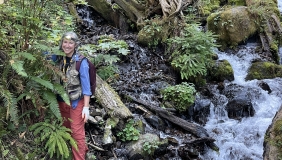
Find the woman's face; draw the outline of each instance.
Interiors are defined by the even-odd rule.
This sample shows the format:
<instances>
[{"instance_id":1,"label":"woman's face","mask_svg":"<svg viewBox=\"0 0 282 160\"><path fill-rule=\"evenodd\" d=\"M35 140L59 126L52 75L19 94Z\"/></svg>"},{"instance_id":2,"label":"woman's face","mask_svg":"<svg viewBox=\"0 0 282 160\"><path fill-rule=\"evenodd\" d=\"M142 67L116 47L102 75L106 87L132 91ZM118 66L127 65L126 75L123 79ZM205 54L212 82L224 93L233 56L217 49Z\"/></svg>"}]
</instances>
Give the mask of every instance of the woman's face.
<instances>
[{"instance_id":1,"label":"woman's face","mask_svg":"<svg viewBox=\"0 0 282 160\"><path fill-rule=\"evenodd\" d=\"M76 46L76 44L73 40L69 39L65 39L67 38L63 39L62 46L62 48L67 57L72 57L73 54Z\"/></svg>"}]
</instances>

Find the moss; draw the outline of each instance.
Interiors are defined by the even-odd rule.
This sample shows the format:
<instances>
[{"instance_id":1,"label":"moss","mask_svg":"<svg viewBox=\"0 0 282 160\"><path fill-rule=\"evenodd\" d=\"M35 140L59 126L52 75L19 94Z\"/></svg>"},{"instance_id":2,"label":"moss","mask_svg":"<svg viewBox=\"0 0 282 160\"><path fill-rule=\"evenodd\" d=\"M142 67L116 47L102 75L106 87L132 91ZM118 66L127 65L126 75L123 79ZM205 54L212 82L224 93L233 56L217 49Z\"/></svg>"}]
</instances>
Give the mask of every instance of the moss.
<instances>
[{"instance_id":1,"label":"moss","mask_svg":"<svg viewBox=\"0 0 282 160\"><path fill-rule=\"evenodd\" d=\"M228 3L230 5L243 6L247 5L246 4L245 0L229 0Z\"/></svg>"},{"instance_id":2,"label":"moss","mask_svg":"<svg viewBox=\"0 0 282 160\"><path fill-rule=\"evenodd\" d=\"M220 8L220 0L211 0L209 1L198 1L197 5L200 7L198 7L199 13L203 16L207 16L211 14L211 13L219 8Z\"/></svg>"},{"instance_id":3,"label":"moss","mask_svg":"<svg viewBox=\"0 0 282 160\"><path fill-rule=\"evenodd\" d=\"M221 61L216 62L218 63L214 63L212 66L214 67L211 67L207 70L209 70L208 79L211 81L222 81L227 80L231 81L234 80L234 72L232 67L228 61L227 60L223 60Z\"/></svg>"},{"instance_id":4,"label":"moss","mask_svg":"<svg viewBox=\"0 0 282 160\"><path fill-rule=\"evenodd\" d=\"M272 55L273 59L277 65L278 63L279 65L279 56L278 51L279 53L278 43L276 42L272 42L270 46L270 48Z\"/></svg>"},{"instance_id":5,"label":"moss","mask_svg":"<svg viewBox=\"0 0 282 160\"><path fill-rule=\"evenodd\" d=\"M247 80L259 79L257 80L265 79L271 79L277 77L282 77L282 66L271 62L256 62L254 63L253 63L248 72L248 76L247 74L246 79Z\"/></svg>"},{"instance_id":6,"label":"moss","mask_svg":"<svg viewBox=\"0 0 282 160\"><path fill-rule=\"evenodd\" d=\"M223 46L221 48L223 51L225 46L233 46L235 47L240 43L244 41L249 37L257 32L257 26L250 13L248 12L247 7L241 6L237 7L226 7L224 11L218 12L210 15L207 19L208 29L213 32L219 36L218 42Z\"/></svg>"},{"instance_id":7,"label":"moss","mask_svg":"<svg viewBox=\"0 0 282 160\"><path fill-rule=\"evenodd\" d=\"M282 135L281 137L282 133L282 120L277 120L275 124L274 125L274 139L270 140L270 143L275 146L276 146L276 149L277 147L279 157L282 157Z\"/></svg>"}]
</instances>

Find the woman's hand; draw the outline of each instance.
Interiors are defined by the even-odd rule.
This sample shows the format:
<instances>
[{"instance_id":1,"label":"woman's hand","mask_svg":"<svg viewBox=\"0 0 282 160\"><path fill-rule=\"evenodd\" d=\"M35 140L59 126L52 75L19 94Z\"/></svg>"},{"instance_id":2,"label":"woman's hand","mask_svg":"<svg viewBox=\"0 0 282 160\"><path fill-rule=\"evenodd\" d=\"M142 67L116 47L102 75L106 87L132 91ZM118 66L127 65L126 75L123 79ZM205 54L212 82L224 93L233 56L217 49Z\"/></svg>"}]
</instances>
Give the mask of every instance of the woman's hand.
<instances>
[{"instance_id":1,"label":"woman's hand","mask_svg":"<svg viewBox=\"0 0 282 160\"><path fill-rule=\"evenodd\" d=\"M89 111L89 107L84 106L82 112L82 118L84 119L84 123L85 121L86 123L89 118L89 114L90 116Z\"/></svg>"}]
</instances>

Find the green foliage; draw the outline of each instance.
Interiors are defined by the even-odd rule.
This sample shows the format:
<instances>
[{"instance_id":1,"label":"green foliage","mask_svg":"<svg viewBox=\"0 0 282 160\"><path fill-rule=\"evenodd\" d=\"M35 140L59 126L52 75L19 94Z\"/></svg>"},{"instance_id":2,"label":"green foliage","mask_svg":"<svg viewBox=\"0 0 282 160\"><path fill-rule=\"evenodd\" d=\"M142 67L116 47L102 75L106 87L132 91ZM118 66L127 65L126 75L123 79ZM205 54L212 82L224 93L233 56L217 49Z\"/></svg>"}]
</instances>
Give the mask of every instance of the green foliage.
<instances>
[{"instance_id":1,"label":"green foliage","mask_svg":"<svg viewBox=\"0 0 282 160\"><path fill-rule=\"evenodd\" d=\"M178 111L182 112L187 110L187 108L193 104L195 100L195 97L196 91L194 87L194 84L184 82L178 85L168 87L161 91L161 92L163 96L164 100L172 102Z\"/></svg>"},{"instance_id":2,"label":"green foliage","mask_svg":"<svg viewBox=\"0 0 282 160\"><path fill-rule=\"evenodd\" d=\"M66 95L64 89L57 86L57 84L50 80L55 76L59 76L61 74L51 64L46 62L45 57L41 54L46 51L50 52L57 51L54 47L57 48L61 34L65 31L72 30L74 26L73 19L64 9L63 6L64 2L59 0L51 1L46 1L36 0L32 1L28 0L9 0L0 6L0 23L1 27L0 32L0 49L2 56L6 57L6 63L1 67L2 73L2 77L0 85L2 89L1 96L7 103L7 120L9 115L11 116L11 120L16 124L18 123L17 108L17 102L22 101L30 100L33 102L34 108L40 109L42 107L50 106L50 108L59 119L58 106L54 105L55 99L54 100L55 93L60 94L68 104L69 102L68 98ZM10 97L18 97L15 99Z\"/></svg>"},{"instance_id":3,"label":"green foliage","mask_svg":"<svg viewBox=\"0 0 282 160\"><path fill-rule=\"evenodd\" d=\"M17 114L18 112L16 103L16 99L12 93L8 90L4 88L4 87L0 85L0 97L4 98L2 100L4 103L4 107L5 105L7 109L7 113L6 118L7 120L9 116L11 117L11 121L15 124L17 125L18 123L18 119Z\"/></svg>"},{"instance_id":4,"label":"green foliage","mask_svg":"<svg viewBox=\"0 0 282 160\"><path fill-rule=\"evenodd\" d=\"M181 77L183 79L189 79L190 77L205 76L207 72L207 66L213 54L213 50L217 45L213 42L215 42L215 36L210 32L202 32L197 24L192 24L185 27L182 32L180 36L168 39L168 43L169 47L167 52L172 52L171 58L172 57L171 65L180 71Z\"/></svg>"},{"instance_id":5,"label":"green foliage","mask_svg":"<svg viewBox=\"0 0 282 160\"><path fill-rule=\"evenodd\" d=\"M150 47L156 47L159 43L161 39L160 36L159 36L163 28L162 26L155 22L151 22L147 20L148 21L144 21L150 24L146 25L145 25L143 29L147 36L149 36L151 40L148 45ZM155 17L156 21L157 20L161 17Z\"/></svg>"},{"instance_id":6,"label":"green foliage","mask_svg":"<svg viewBox=\"0 0 282 160\"><path fill-rule=\"evenodd\" d=\"M123 141L135 141L139 139L140 131L135 128L135 126L134 119L133 121L132 119L128 121L125 127L122 131L117 134L118 137Z\"/></svg>"},{"instance_id":7,"label":"green foliage","mask_svg":"<svg viewBox=\"0 0 282 160\"><path fill-rule=\"evenodd\" d=\"M149 155L152 155L154 153L155 149L157 149L159 145L159 143L157 142L145 142L143 145L143 151Z\"/></svg>"},{"instance_id":8,"label":"green foliage","mask_svg":"<svg viewBox=\"0 0 282 160\"><path fill-rule=\"evenodd\" d=\"M33 131L34 136L36 136L35 141L38 145L45 144L44 148L48 150L49 151L47 151L51 158L52 158L55 153L57 159L60 158L68 158L70 155L70 151L68 146L68 142L76 149L78 149L75 140L71 137L70 132L71 134L71 130L63 126L62 127L62 122L59 123L58 121L54 120L48 120L48 119L43 122L40 122L35 124L30 127L30 130Z\"/></svg>"},{"instance_id":9,"label":"green foliage","mask_svg":"<svg viewBox=\"0 0 282 160\"><path fill-rule=\"evenodd\" d=\"M97 45L92 44L84 45L79 49L80 52L85 55L89 57L92 62L93 62L97 69L97 74L104 80L114 79L115 74L118 72L118 68L113 64L119 62L121 57L121 56L125 56L129 54L130 52L128 49L128 45L125 41L121 40L116 40L110 35L104 35L100 37L100 38Z\"/></svg>"}]
</instances>

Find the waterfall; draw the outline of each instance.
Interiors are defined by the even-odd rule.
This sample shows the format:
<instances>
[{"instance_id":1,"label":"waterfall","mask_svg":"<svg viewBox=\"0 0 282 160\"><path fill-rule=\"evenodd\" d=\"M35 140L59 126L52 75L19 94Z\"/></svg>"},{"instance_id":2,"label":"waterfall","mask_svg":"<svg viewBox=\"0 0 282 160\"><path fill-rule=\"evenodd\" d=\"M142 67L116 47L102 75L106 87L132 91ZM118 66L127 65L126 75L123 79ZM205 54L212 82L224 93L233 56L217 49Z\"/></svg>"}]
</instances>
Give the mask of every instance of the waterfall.
<instances>
[{"instance_id":1,"label":"waterfall","mask_svg":"<svg viewBox=\"0 0 282 160\"><path fill-rule=\"evenodd\" d=\"M200 156L206 160L262 160L264 136L267 129L276 113L281 105L282 97L282 78L268 79L262 80L267 83L272 91L273 92L269 93L258 86L258 80L245 81L244 79L247 75L247 71L250 66L252 60L258 57L254 52L256 44L248 44L242 49L240 49L236 55L229 55L226 53L217 51L220 60L225 59L229 61L234 71L235 80L231 82L226 82L225 85L236 84L256 91L251 94L251 102L255 110L255 115L252 117L246 117L240 120L229 119L224 108L227 102L227 98L223 95L217 95L221 96L220 100L225 102L218 103L217 106L212 105L209 119L205 126L210 136L216 140L215 142L220 149L218 153L214 151L210 151L205 155ZM218 111L219 109L224 110L224 112Z\"/></svg>"}]
</instances>

